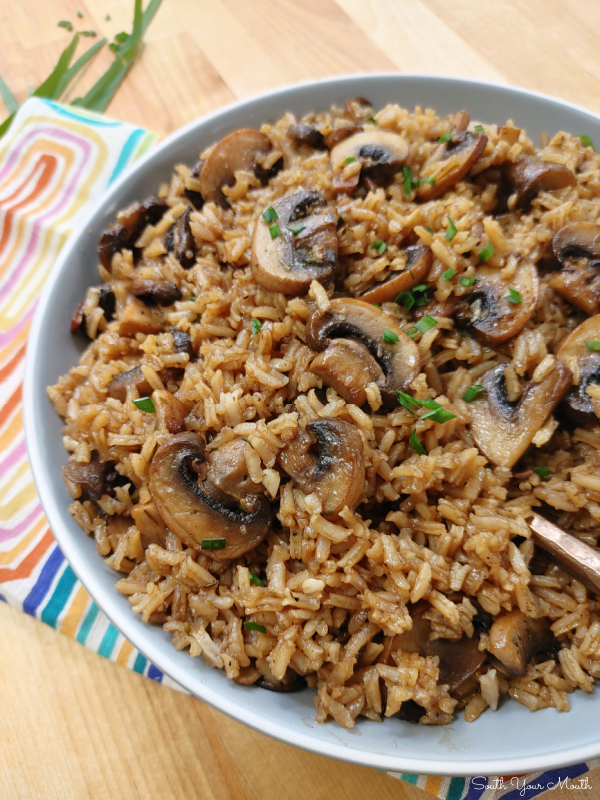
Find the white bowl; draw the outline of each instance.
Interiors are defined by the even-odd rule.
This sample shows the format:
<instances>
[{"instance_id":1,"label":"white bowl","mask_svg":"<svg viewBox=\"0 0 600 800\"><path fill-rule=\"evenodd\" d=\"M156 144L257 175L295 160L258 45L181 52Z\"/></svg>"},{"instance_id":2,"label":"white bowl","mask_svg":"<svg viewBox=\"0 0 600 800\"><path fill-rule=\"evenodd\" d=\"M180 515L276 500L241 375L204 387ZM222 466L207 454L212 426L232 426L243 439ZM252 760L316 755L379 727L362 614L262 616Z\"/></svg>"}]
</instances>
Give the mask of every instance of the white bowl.
<instances>
[{"instance_id":1,"label":"white bowl","mask_svg":"<svg viewBox=\"0 0 600 800\"><path fill-rule=\"evenodd\" d=\"M36 484L49 524L72 568L112 623L152 662L187 690L227 714L265 734L316 753L383 770L460 776L522 773L575 763L600 755L600 697L578 691L570 696L571 712L563 714L549 708L532 714L516 702L505 702L497 713L488 711L474 723L467 725L461 715L448 727L418 726L392 718L379 725L362 718L351 732L332 722L316 724L312 690L291 694L275 694L257 688L239 686L185 652L176 652L167 633L157 626L146 625L131 610L127 599L115 589L116 575L97 554L93 539L85 536L67 511L70 500L60 473L67 459L61 440L61 422L50 404L44 389L79 360L80 346L68 331L71 313L89 285L98 282L96 245L100 232L121 208L154 192L161 181L167 180L175 163L196 161L199 151L238 127L258 127L262 122L275 120L288 110L301 114L310 110L324 110L353 96L367 96L378 110L391 101L411 110L416 105L433 108L443 114L467 108L472 119L503 124L509 117L536 140L542 131L551 135L560 129L589 136L600 144L600 116L574 106L542 95L493 84L450 78L388 74L373 74L330 79L279 89L226 107L188 125L165 140L118 179L67 242L48 281L35 317L27 354L24 403L27 446Z\"/></svg>"}]
</instances>

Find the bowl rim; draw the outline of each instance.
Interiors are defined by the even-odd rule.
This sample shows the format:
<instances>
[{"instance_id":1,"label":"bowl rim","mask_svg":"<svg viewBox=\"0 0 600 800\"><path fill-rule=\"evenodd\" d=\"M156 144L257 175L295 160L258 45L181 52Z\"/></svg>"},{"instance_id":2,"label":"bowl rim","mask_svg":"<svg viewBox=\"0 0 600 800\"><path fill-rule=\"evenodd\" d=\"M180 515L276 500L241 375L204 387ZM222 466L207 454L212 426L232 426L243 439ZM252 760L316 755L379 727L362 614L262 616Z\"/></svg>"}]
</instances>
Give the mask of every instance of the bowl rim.
<instances>
[{"instance_id":1,"label":"bowl rim","mask_svg":"<svg viewBox=\"0 0 600 800\"><path fill-rule=\"evenodd\" d=\"M133 625L135 615L123 615L95 579L94 571L77 552L69 552L70 536L62 524L62 515L65 511L57 503L45 476L43 451L35 431L35 357L50 296L66 262L70 259L77 246L81 233L85 231L103 206L135 175L141 172L165 150L192 131L200 124L205 125L236 110L251 106L258 101L285 96L292 91L325 84L332 85L361 80L417 80L498 89L526 98L536 98L557 108L582 112L600 122L600 115L575 104L538 92L499 82L444 75L387 71L350 74L303 81L275 88L235 101L201 116L170 134L122 172L75 227L62 248L40 296L31 329L26 354L23 390L23 409L26 446L37 491L51 529L67 561L94 601L120 633L134 645L147 659L194 696L260 733L316 754L385 771L426 775L477 776L537 772L586 761L600 755L600 741L568 747L557 753L528 755L512 758L491 756L486 759L472 760L466 755L449 753L446 759L435 759L408 757L391 753L385 755L347 747L342 741L326 743L307 734L291 731L284 723L259 716L202 683L202 691L188 689L186 685L187 670L163 657L163 649L144 637L143 631Z\"/></svg>"}]
</instances>

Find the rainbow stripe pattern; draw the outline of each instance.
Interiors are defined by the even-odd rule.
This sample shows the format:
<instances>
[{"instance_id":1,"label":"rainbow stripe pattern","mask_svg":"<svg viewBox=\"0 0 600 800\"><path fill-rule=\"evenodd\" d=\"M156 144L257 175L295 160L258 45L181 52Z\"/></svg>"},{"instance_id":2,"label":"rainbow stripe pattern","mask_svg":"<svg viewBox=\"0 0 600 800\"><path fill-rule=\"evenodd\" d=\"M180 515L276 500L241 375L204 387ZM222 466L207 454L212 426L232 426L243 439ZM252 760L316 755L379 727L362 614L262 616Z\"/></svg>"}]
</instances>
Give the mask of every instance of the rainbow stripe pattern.
<instances>
[{"instance_id":1,"label":"rainbow stripe pattern","mask_svg":"<svg viewBox=\"0 0 600 800\"><path fill-rule=\"evenodd\" d=\"M132 646L106 618L78 580L53 537L36 492L26 452L21 403L26 341L40 292L62 246L77 223L121 171L152 146L157 136L147 131L91 112L32 97L21 107L7 135L0 142L0 599L48 624L112 661L174 688L180 688ZM457 778L388 773L445 800L480 800L530 798L557 785L579 784L591 769L600 767L599 760L536 775L499 777Z\"/></svg>"}]
</instances>

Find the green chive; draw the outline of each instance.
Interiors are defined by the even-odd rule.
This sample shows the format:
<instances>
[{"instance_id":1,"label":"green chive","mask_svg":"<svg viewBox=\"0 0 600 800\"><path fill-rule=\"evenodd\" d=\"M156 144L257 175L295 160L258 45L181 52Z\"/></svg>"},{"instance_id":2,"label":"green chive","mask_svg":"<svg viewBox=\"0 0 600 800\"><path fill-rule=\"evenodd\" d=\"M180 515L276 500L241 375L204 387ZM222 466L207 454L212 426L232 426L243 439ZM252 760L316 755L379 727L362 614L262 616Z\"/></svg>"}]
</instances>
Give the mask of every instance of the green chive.
<instances>
[{"instance_id":1,"label":"green chive","mask_svg":"<svg viewBox=\"0 0 600 800\"><path fill-rule=\"evenodd\" d=\"M343 217L340 216L338 219L337 223L338 225L342 225L344 224L344 220Z\"/></svg>"},{"instance_id":2,"label":"green chive","mask_svg":"<svg viewBox=\"0 0 600 800\"><path fill-rule=\"evenodd\" d=\"M415 328L423 333L425 333L431 329L437 324L437 320L429 315L425 315L422 319L415 323Z\"/></svg>"},{"instance_id":3,"label":"green chive","mask_svg":"<svg viewBox=\"0 0 600 800\"><path fill-rule=\"evenodd\" d=\"M589 136L585 134L580 134L579 137L584 147L589 147L593 149L595 149L593 144Z\"/></svg>"},{"instance_id":4,"label":"green chive","mask_svg":"<svg viewBox=\"0 0 600 800\"><path fill-rule=\"evenodd\" d=\"M504 299L513 304L520 304L522 301L522 296L518 291L511 287L509 287L508 290L509 294L502 299Z\"/></svg>"},{"instance_id":5,"label":"green chive","mask_svg":"<svg viewBox=\"0 0 600 800\"><path fill-rule=\"evenodd\" d=\"M192 295L188 298L188 301L194 301L196 300L196 296Z\"/></svg>"},{"instance_id":6,"label":"green chive","mask_svg":"<svg viewBox=\"0 0 600 800\"><path fill-rule=\"evenodd\" d=\"M413 411L413 407L418 408L420 405L418 401L414 400L411 396L406 393L397 390L396 394L398 402L401 405L412 414L415 415L415 412Z\"/></svg>"},{"instance_id":7,"label":"green chive","mask_svg":"<svg viewBox=\"0 0 600 800\"><path fill-rule=\"evenodd\" d=\"M414 336L418 331L419 330L415 327L407 331L407 335L414 341Z\"/></svg>"},{"instance_id":8,"label":"green chive","mask_svg":"<svg viewBox=\"0 0 600 800\"><path fill-rule=\"evenodd\" d=\"M288 229L292 234L296 235L305 229L305 225L301 223L301 224L295 227L289 227L288 225Z\"/></svg>"},{"instance_id":9,"label":"green chive","mask_svg":"<svg viewBox=\"0 0 600 800\"><path fill-rule=\"evenodd\" d=\"M377 250L380 256L385 252L387 248L387 244L384 242L380 241L376 241L371 245L371 249L373 249Z\"/></svg>"},{"instance_id":10,"label":"green chive","mask_svg":"<svg viewBox=\"0 0 600 800\"><path fill-rule=\"evenodd\" d=\"M456 417L457 416L448 411L434 401L430 401L437 406L437 408L433 408L426 413L421 415L420 419L428 419L428 418L437 423L444 423ZM422 405L426 405L424 401Z\"/></svg>"},{"instance_id":11,"label":"green chive","mask_svg":"<svg viewBox=\"0 0 600 800\"><path fill-rule=\"evenodd\" d=\"M193 322L198 323L201 321L201 315L198 315L195 321Z\"/></svg>"},{"instance_id":12,"label":"green chive","mask_svg":"<svg viewBox=\"0 0 600 800\"><path fill-rule=\"evenodd\" d=\"M274 222L274 224L269 226L269 230L271 238L272 239L274 239L280 236L281 236L281 230L278 224Z\"/></svg>"},{"instance_id":13,"label":"green chive","mask_svg":"<svg viewBox=\"0 0 600 800\"><path fill-rule=\"evenodd\" d=\"M398 335L393 332L386 329L383 333L382 336L384 342L393 344L399 341Z\"/></svg>"},{"instance_id":14,"label":"green chive","mask_svg":"<svg viewBox=\"0 0 600 800\"><path fill-rule=\"evenodd\" d=\"M426 178L421 178L418 183L421 184L425 183L431 185L431 186L435 185L436 181L431 177L424 177Z\"/></svg>"},{"instance_id":15,"label":"green chive","mask_svg":"<svg viewBox=\"0 0 600 800\"><path fill-rule=\"evenodd\" d=\"M473 276L469 277L461 277L459 280L460 284L466 287L470 287L471 286L475 283L476 277L474 274Z\"/></svg>"},{"instance_id":16,"label":"green chive","mask_svg":"<svg viewBox=\"0 0 600 800\"><path fill-rule=\"evenodd\" d=\"M586 348L589 350L594 351L600 351L600 341L598 340L593 340L589 341L585 341Z\"/></svg>"},{"instance_id":17,"label":"green chive","mask_svg":"<svg viewBox=\"0 0 600 800\"><path fill-rule=\"evenodd\" d=\"M483 386L479 385L471 385L465 392L462 397L462 399L469 403L473 401L481 392L487 391Z\"/></svg>"},{"instance_id":18,"label":"green chive","mask_svg":"<svg viewBox=\"0 0 600 800\"><path fill-rule=\"evenodd\" d=\"M85 37L95 37L97 36L97 32L93 30L87 30L83 31L80 31L80 34Z\"/></svg>"},{"instance_id":19,"label":"green chive","mask_svg":"<svg viewBox=\"0 0 600 800\"><path fill-rule=\"evenodd\" d=\"M376 125L378 125L377 121L376 120L373 116L370 116L366 119Z\"/></svg>"},{"instance_id":20,"label":"green chive","mask_svg":"<svg viewBox=\"0 0 600 800\"><path fill-rule=\"evenodd\" d=\"M445 236L445 240L448 242L452 241L457 233L457 228L454 222L450 216L446 215L449 224L448 225Z\"/></svg>"},{"instance_id":21,"label":"green chive","mask_svg":"<svg viewBox=\"0 0 600 800\"><path fill-rule=\"evenodd\" d=\"M409 312L416 302L410 290L399 293L395 298L394 302L398 304L402 304Z\"/></svg>"},{"instance_id":22,"label":"green chive","mask_svg":"<svg viewBox=\"0 0 600 800\"><path fill-rule=\"evenodd\" d=\"M77 17L79 18L83 18L84 15L83 14L81 11L77 11Z\"/></svg>"},{"instance_id":23,"label":"green chive","mask_svg":"<svg viewBox=\"0 0 600 800\"><path fill-rule=\"evenodd\" d=\"M440 136L438 140L440 142L447 143L452 141L452 133L450 132L446 132Z\"/></svg>"},{"instance_id":24,"label":"green chive","mask_svg":"<svg viewBox=\"0 0 600 800\"><path fill-rule=\"evenodd\" d=\"M434 232L434 231L432 227L431 226L427 226L426 230L432 234L433 236Z\"/></svg>"},{"instance_id":25,"label":"green chive","mask_svg":"<svg viewBox=\"0 0 600 800\"><path fill-rule=\"evenodd\" d=\"M544 466L538 466L533 468L533 471L542 479L546 477L550 474L551 474L551 470L548 467Z\"/></svg>"},{"instance_id":26,"label":"green chive","mask_svg":"<svg viewBox=\"0 0 600 800\"><path fill-rule=\"evenodd\" d=\"M142 411L148 413L155 413L155 407L154 403L150 397L145 397L133 401L137 408Z\"/></svg>"},{"instance_id":27,"label":"green chive","mask_svg":"<svg viewBox=\"0 0 600 800\"><path fill-rule=\"evenodd\" d=\"M421 455L425 455L427 452L423 445L420 442L417 437L416 427L411 434L409 441L410 446L417 454Z\"/></svg>"},{"instance_id":28,"label":"green chive","mask_svg":"<svg viewBox=\"0 0 600 800\"><path fill-rule=\"evenodd\" d=\"M271 205L262 213L262 217L265 223L269 225L277 220L278 220L278 214Z\"/></svg>"},{"instance_id":29,"label":"green chive","mask_svg":"<svg viewBox=\"0 0 600 800\"><path fill-rule=\"evenodd\" d=\"M350 164L356 162L356 158L352 156L350 156L346 158L345 161L346 164Z\"/></svg>"},{"instance_id":30,"label":"green chive","mask_svg":"<svg viewBox=\"0 0 600 800\"><path fill-rule=\"evenodd\" d=\"M58 27L66 28L65 29L70 32L73 31L73 26L71 22L67 20L62 20L58 23Z\"/></svg>"},{"instance_id":31,"label":"green chive","mask_svg":"<svg viewBox=\"0 0 600 800\"><path fill-rule=\"evenodd\" d=\"M381 305L376 303L373 303L372 305L380 310L383 310Z\"/></svg>"},{"instance_id":32,"label":"green chive","mask_svg":"<svg viewBox=\"0 0 600 800\"><path fill-rule=\"evenodd\" d=\"M257 320L256 318L252 320L252 324L251 325L252 331L255 335L259 333L262 327L262 323L258 318Z\"/></svg>"},{"instance_id":33,"label":"green chive","mask_svg":"<svg viewBox=\"0 0 600 800\"><path fill-rule=\"evenodd\" d=\"M480 261L487 262L494 253L494 249L492 244L489 241L484 248L479 254Z\"/></svg>"},{"instance_id":34,"label":"green chive","mask_svg":"<svg viewBox=\"0 0 600 800\"><path fill-rule=\"evenodd\" d=\"M256 622L252 621L244 621L243 624L246 629L250 631L256 631L265 634L266 632L266 627Z\"/></svg>"},{"instance_id":35,"label":"green chive","mask_svg":"<svg viewBox=\"0 0 600 800\"><path fill-rule=\"evenodd\" d=\"M253 571L249 569L249 571L250 581L251 585L256 585L261 587L265 587L263 582Z\"/></svg>"},{"instance_id":36,"label":"green chive","mask_svg":"<svg viewBox=\"0 0 600 800\"><path fill-rule=\"evenodd\" d=\"M204 550L211 551L222 550L226 548L227 544L226 538L213 538L209 539L205 539L201 541L201 549Z\"/></svg>"},{"instance_id":37,"label":"green chive","mask_svg":"<svg viewBox=\"0 0 600 800\"><path fill-rule=\"evenodd\" d=\"M483 126L484 125L478 124L474 126L474 130L480 133L485 133L485 130Z\"/></svg>"},{"instance_id":38,"label":"green chive","mask_svg":"<svg viewBox=\"0 0 600 800\"><path fill-rule=\"evenodd\" d=\"M456 273L454 269L452 268L448 268L442 275L442 279L445 280L450 280Z\"/></svg>"}]
</instances>

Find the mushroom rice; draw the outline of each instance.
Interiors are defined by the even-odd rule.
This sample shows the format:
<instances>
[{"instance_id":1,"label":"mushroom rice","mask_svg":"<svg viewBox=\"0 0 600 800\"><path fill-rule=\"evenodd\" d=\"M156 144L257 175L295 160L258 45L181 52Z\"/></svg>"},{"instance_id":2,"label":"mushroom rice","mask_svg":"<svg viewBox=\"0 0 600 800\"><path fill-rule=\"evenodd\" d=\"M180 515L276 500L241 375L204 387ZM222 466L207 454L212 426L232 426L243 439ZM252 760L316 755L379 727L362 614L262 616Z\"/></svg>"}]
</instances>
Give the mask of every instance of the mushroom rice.
<instances>
[{"instance_id":1,"label":"mushroom rice","mask_svg":"<svg viewBox=\"0 0 600 800\"><path fill-rule=\"evenodd\" d=\"M65 482L72 499L69 511L117 576L116 586L145 622L164 626L177 650L186 649L250 691L312 690L317 718L352 728L360 716L447 725L460 708L469 722L511 697L528 708L569 711L569 695L577 688L590 693L600 672L600 607L594 595L534 543L529 525L533 508L594 547L600 530L600 161L588 138L559 132L536 148L523 129L471 121L465 110L449 116L390 105L377 112L357 97L339 108L232 133L202 153L196 165L179 164L155 195L122 211L98 242L100 284L90 288L73 315L71 331L88 342L79 362L47 392L64 423Z\"/></svg>"}]
</instances>

